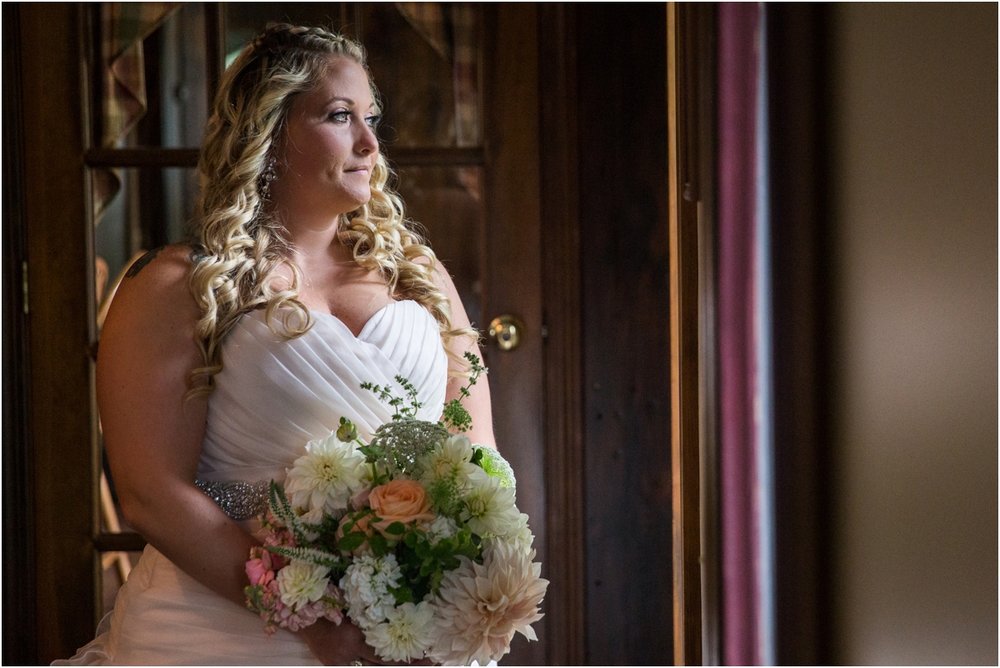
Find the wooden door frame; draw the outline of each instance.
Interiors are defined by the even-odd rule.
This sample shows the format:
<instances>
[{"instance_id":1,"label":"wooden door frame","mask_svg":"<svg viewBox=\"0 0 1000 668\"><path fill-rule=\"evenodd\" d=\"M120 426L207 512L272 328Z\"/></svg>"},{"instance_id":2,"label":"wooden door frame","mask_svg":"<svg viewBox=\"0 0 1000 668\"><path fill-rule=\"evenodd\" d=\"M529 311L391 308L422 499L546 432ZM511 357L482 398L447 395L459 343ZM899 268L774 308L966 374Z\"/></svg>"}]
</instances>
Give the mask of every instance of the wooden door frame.
<instances>
[{"instance_id":1,"label":"wooden door frame","mask_svg":"<svg viewBox=\"0 0 1000 668\"><path fill-rule=\"evenodd\" d=\"M3 517L4 537L17 548L8 551L3 563L3 605L5 609L19 611L3 627L3 661L5 665L31 663L34 652L36 601L31 585L35 577L35 567L32 518L34 506L30 491L29 480L31 476L28 407L24 398L30 391L25 283L27 266L26 229L24 222L24 182L21 168L25 152L22 142L21 67L20 5L10 3L3 5L3 41L8 47L3 62L4 87L3 94L3 245L4 291L3 314Z\"/></svg>"},{"instance_id":2,"label":"wooden door frame","mask_svg":"<svg viewBox=\"0 0 1000 668\"><path fill-rule=\"evenodd\" d=\"M667 3L667 67L669 159L671 403L672 407L671 460L673 487L673 555L674 665L716 664L719 660L718 594L719 590L716 490L717 486L714 387L714 289L713 234L715 181L714 6Z\"/></svg>"},{"instance_id":3,"label":"wooden door frame","mask_svg":"<svg viewBox=\"0 0 1000 668\"><path fill-rule=\"evenodd\" d=\"M6 583L35 598L34 619L21 622L32 635L23 662L44 663L71 655L93 632L98 611L96 587L99 565L93 542L96 528L98 459L94 381L95 306L94 301L93 232L89 224L90 184L83 162L88 124L86 61L80 5L65 3L20 6L17 19L21 46L19 58L22 162L14 167L23 177L24 188L19 195L23 224L25 243L26 342L27 359L23 361L31 386L26 397L27 433L23 442L11 445L27 457L23 492L33 508L27 521L34 578ZM61 48L41 48L46 44L59 44Z\"/></svg>"}]
</instances>

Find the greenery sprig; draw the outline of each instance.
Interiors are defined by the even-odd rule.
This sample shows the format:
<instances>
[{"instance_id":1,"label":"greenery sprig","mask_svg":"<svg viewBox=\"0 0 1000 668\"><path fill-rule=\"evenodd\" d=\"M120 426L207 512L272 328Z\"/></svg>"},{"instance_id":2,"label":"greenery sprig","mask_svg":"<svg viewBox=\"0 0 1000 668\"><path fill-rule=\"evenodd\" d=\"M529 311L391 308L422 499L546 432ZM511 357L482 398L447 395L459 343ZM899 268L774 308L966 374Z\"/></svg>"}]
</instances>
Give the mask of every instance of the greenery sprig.
<instances>
[{"instance_id":1,"label":"greenery sprig","mask_svg":"<svg viewBox=\"0 0 1000 668\"><path fill-rule=\"evenodd\" d=\"M479 357L470 352L465 352L464 357L469 365L469 374L466 384L459 388L459 396L447 402L444 406L440 423L449 431L458 433L469 431L473 424L471 415L461 402L471 395L470 391L481 375L487 372ZM418 399L418 392L410 380L398 374L394 379L404 391L405 396L398 396L391 387L367 382L361 384L362 388L373 392L385 404L394 409L392 420L415 419L422 404ZM344 442L357 440L357 432L353 425L345 418L341 418L341 427L338 431L338 437Z\"/></svg>"},{"instance_id":2,"label":"greenery sprig","mask_svg":"<svg viewBox=\"0 0 1000 668\"><path fill-rule=\"evenodd\" d=\"M481 374L486 373L486 369L482 364L480 358L469 351L463 355L470 365L470 371L467 383L459 389L459 397L453 399L445 404L441 421L444 426L454 432L463 432L472 429L472 418L468 411L460 402L470 396L470 390L476 383Z\"/></svg>"},{"instance_id":3,"label":"greenery sprig","mask_svg":"<svg viewBox=\"0 0 1000 668\"><path fill-rule=\"evenodd\" d=\"M418 411L423 405L417 399L418 392L410 380L398 374L394 379L403 389L406 394L405 399L396 395L390 387L366 382L361 384L362 389L370 390L378 396L381 401L394 409L393 419L415 418ZM403 403L408 400L408 405Z\"/></svg>"}]
</instances>

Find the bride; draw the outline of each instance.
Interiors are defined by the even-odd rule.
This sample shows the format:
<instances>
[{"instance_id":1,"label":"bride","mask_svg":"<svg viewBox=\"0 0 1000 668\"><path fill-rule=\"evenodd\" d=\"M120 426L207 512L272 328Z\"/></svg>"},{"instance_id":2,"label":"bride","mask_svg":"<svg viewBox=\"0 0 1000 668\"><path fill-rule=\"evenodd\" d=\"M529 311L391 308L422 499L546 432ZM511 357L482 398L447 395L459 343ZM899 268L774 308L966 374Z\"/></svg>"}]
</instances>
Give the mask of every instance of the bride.
<instances>
[{"instance_id":1,"label":"bride","mask_svg":"<svg viewBox=\"0 0 1000 668\"><path fill-rule=\"evenodd\" d=\"M335 430L342 415L351 418L365 438L392 413L360 383L393 384L393 377L406 376L417 388L423 419L438 420L444 401L454 398L463 382L465 351L478 353L476 337L449 276L417 233L405 226L401 199L386 185L390 172L375 135L380 105L358 44L320 29L275 24L249 44L224 75L208 126L199 166L202 192L196 217L198 242L151 252L132 266L118 291L103 330L97 373L99 403L108 457L126 519L149 543L96 637L70 663L173 664L378 664L356 626L322 621L298 633L265 634L261 620L244 605L245 564L252 546L259 482L280 479L307 442ZM464 403L473 417L472 441L493 446L488 386L482 378Z\"/></svg>"}]
</instances>

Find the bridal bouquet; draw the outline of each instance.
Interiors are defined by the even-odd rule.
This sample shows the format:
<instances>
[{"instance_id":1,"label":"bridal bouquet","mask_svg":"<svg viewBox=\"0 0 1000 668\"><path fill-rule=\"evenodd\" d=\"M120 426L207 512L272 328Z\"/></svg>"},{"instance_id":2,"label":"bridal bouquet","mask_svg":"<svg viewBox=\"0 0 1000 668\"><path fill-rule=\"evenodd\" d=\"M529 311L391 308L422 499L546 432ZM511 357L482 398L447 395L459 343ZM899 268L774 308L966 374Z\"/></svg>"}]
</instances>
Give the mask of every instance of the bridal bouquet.
<instances>
[{"instance_id":1,"label":"bridal bouquet","mask_svg":"<svg viewBox=\"0 0 1000 668\"><path fill-rule=\"evenodd\" d=\"M325 438L309 442L288 473L284 486L271 482L268 510L262 519L263 547L254 548L245 567L251 584L246 589L248 607L264 619L269 633L280 627L296 631L323 618L340 623L345 615L363 631L367 642L383 660L404 661L426 658L447 665L485 664L506 655L515 632L536 640L531 624L543 617L538 609L549 582L540 578L527 517L515 504L515 478L510 466L495 450L473 444L460 433L471 426L471 418L458 399L447 404L441 422L418 421L416 391L405 378L396 377L409 402L383 386L364 385L396 410L392 420L378 428L368 443L361 441L351 420L341 417L339 429ZM474 370L461 392L464 397L483 369L476 356L466 355Z\"/></svg>"}]
</instances>

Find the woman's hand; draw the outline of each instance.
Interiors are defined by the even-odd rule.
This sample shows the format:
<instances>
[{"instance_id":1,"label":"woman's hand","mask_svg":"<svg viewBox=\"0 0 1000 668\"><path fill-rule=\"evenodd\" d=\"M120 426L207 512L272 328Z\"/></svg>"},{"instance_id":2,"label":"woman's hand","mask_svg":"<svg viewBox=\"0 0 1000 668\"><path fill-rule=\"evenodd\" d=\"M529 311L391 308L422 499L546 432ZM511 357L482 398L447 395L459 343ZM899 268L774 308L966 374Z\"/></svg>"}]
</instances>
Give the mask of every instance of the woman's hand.
<instances>
[{"instance_id":1,"label":"woman's hand","mask_svg":"<svg viewBox=\"0 0 1000 668\"><path fill-rule=\"evenodd\" d=\"M346 618L339 626L322 619L300 631L311 651L325 665L339 665L343 666L364 665L432 665L429 661L421 661L408 664L384 661L378 658L374 651L366 642L362 631Z\"/></svg>"},{"instance_id":2,"label":"woman's hand","mask_svg":"<svg viewBox=\"0 0 1000 668\"><path fill-rule=\"evenodd\" d=\"M356 665L359 660L365 665L372 665L380 663L372 648L365 641L362 631L346 618L339 626L322 619L300 631L313 654L325 665L339 665L343 666Z\"/></svg>"}]
</instances>

